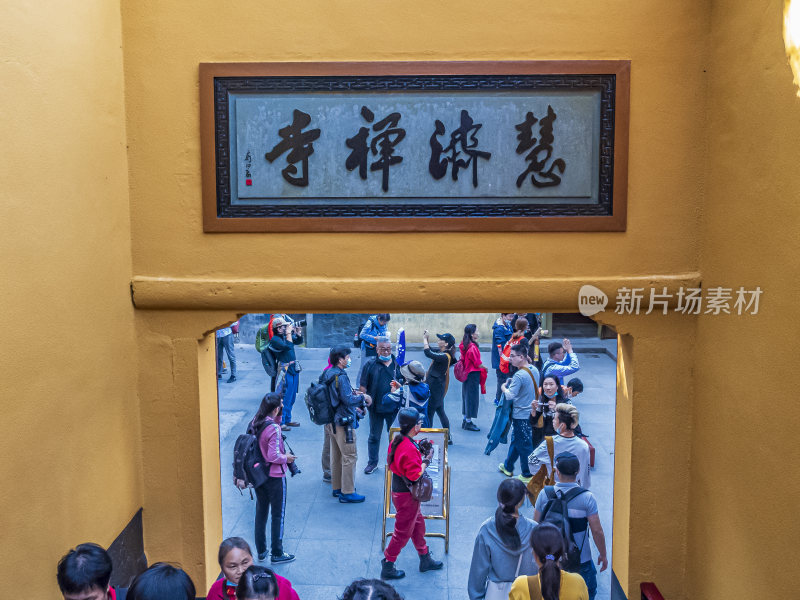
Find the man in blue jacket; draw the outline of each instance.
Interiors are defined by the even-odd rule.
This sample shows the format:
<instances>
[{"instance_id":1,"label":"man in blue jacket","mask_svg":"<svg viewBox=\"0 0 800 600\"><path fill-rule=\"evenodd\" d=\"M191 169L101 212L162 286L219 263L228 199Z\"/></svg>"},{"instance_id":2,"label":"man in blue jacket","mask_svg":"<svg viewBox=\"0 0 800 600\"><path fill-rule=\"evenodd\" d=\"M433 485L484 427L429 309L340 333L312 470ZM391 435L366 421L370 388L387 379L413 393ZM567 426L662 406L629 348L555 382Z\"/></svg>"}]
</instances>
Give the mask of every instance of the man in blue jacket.
<instances>
[{"instance_id":1,"label":"man in blue jacket","mask_svg":"<svg viewBox=\"0 0 800 600\"><path fill-rule=\"evenodd\" d=\"M336 346L330 350L329 359L331 367L322 373L321 382L330 387L332 404L335 410L334 423L325 424L326 436L330 441L330 462L333 488L332 495L338 497L339 503L357 503L364 502L365 496L355 493L355 468L358 456L354 429L358 428L358 420L364 416L365 409L372 405L372 398L367 394L354 391L345 370L351 365L349 346Z\"/></svg>"},{"instance_id":2,"label":"man in blue jacket","mask_svg":"<svg viewBox=\"0 0 800 600\"><path fill-rule=\"evenodd\" d=\"M512 324L512 320L515 315L514 313L501 313L500 316L493 325L493 340L491 354L491 363L496 372L497 382L495 400L495 404L499 404L500 398L502 393L501 386L510 377L511 373L503 373L500 369L500 355L506 343L511 338L513 331Z\"/></svg>"},{"instance_id":3,"label":"man in blue jacket","mask_svg":"<svg viewBox=\"0 0 800 600\"><path fill-rule=\"evenodd\" d=\"M371 358L377 356L377 338L382 337L388 337L387 323L390 321L390 314L386 313L379 313L369 317L362 327L359 336L361 352L359 372L357 378L360 382L362 372L365 364Z\"/></svg>"},{"instance_id":4,"label":"man in blue jacket","mask_svg":"<svg viewBox=\"0 0 800 600\"><path fill-rule=\"evenodd\" d=\"M542 381L546 375L553 375L558 378L559 384L563 385L563 378L580 370L580 366L577 355L573 350L570 340L565 338L562 343L556 342L550 343L548 347L549 358L544 363L542 369Z\"/></svg>"},{"instance_id":5,"label":"man in blue jacket","mask_svg":"<svg viewBox=\"0 0 800 600\"><path fill-rule=\"evenodd\" d=\"M366 361L366 359L377 355L376 347L377 347L377 337L385 337L387 333L387 324L390 320L390 314L386 313L379 313L381 314L372 315L364 324L359 335L361 342L361 352L362 366Z\"/></svg>"}]
</instances>

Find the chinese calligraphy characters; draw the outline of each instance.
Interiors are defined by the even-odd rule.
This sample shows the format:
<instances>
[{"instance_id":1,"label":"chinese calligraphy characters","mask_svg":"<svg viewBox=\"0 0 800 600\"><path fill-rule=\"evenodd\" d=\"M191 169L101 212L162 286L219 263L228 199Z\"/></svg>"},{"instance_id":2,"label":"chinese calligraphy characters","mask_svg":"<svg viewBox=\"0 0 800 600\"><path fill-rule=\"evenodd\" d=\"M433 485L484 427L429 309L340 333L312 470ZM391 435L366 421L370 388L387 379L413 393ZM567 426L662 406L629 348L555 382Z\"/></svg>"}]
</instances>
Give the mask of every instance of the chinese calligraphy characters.
<instances>
[{"instance_id":1,"label":"chinese calligraphy characters","mask_svg":"<svg viewBox=\"0 0 800 600\"><path fill-rule=\"evenodd\" d=\"M386 194L390 188L390 173L402 173L406 179L400 185L405 185L409 176L419 183L423 168L434 181L443 180L449 171L451 181L456 183L466 170L473 188L479 188L479 164L482 172L488 171L488 182L481 185L481 196L515 185L519 190L528 179L535 190L560 185L567 166L566 160L556 154L554 124L557 118L556 112L550 104L538 119L532 111L526 111L523 121L513 125L516 120L486 118L490 124L488 130L470 112L482 114L479 107L459 110L458 126L448 131L445 122L431 115L404 117L399 110L380 109L384 114L378 117L368 105L360 105L361 124L348 132L340 111L332 118L323 113L314 116L297 108L293 109L290 124L285 124L286 116L280 118L284 125L277 132L280 140L263 156L271 164L280 156L285 156L287 165L280 171L283 179L293 186L304 188L310 185L309 159L315 152L314 142L320 140L321 161L323 182L340 159L331 154L344 146L350 151L344 156L344 166L348 172L356 172L361 180L366 181L370 172L380 173L381 190ZM425 138L428 143L427 165L419 152L407 152L424 143ZM253 185L250 173L251 158L249 153L245 160L245 185ZM443 193L447 194L441 184L432 189L432 195ZM528 164L521 173L515 165L523 161ZM410 156L413 165L410 169L405 166ZM315 128L311 127L312 120L320 125ZM314 186L326 185L317 180Z\"/></svg>"},{"instance_id":2,"label":"chinese calligraphy characters","mask_svg":"<svg viewBox=\"0 0 800 600\"><path fill-rule=\"evenodd\" d=\"M389 168L403 161L403 157L394 155L395 146L405 138L406 133L404 129L397 127L401 117L400 112L394 112L373 126L373 132L383 131L374 137L368 146L367 141L370 130L366 127L361 127L356 135L347 139L345 143L352 151L346 160L346 167L350 172L357 167L359 168L359 175L362 180L367 180L367 172L368 150L375 156L380 154L380 158L370 165L370 171L382 170L382 190L387 193L389 185ZM374 122L374 113L362 105L361 116L369 123Z\"/></svg>"},{"instance_id":3,"label":"chinese calligraphy characters","mask_svg":"<svg viewBox=\"0 0 800 600\"><path fill-rule=\"evenodd\" d=\"M472 179L473 187L478 187L477 158L488 160L492 157L490 152L481 151L477 149L478 141L476 134L481 128L483 124L475 124L466 109L461 111L460 127L451 133L450 144L444 149L438 140L438 136L446 134L444 125L439 119L435 120L435 130L430 139L431 154L429 164L429 173L437 180L445 176L449 162L451 167L451 174L453 181L458 181L458 170L472 166ZM469 158L465 160L458 156L463 153ZM450 155L442 158L442 154L450 153Z\"/></svg>"},{"instance_id":4,"label":"chinese calligraphy characters","mask_svg":"<svg viewBox=\"0 0 800 600\"><path fill-rule=\"evenodd\" d=\"M561 177L553 172L557 168L562 176L566 168L566 162L560 158L553 161L548 170L544 171L546 164L550 159L553 153L553 123L558 116L548 104L547 115L539 121L532 112L527 112L525 120L514 127L520 132L517 136L519 143L516 150L517 154L521 154L533 148L524 159L530 163L525 171L519 175L516 182L517 188L521 187L526 178L530 174L531 183L539 188L556 186L561 183ZM538 120L540 125L538 145L534 146L537 142L537 138L533 137L533 126ZM540 158L543 152L544 156Z\"/></svg>"},{"instance_id":5,"label":"chinese calligraphy characters","mask_svg":"<svg viewBox=\"0 0 800 600\"><path fill-rule=\"evenodd\" d=\"M308 114L295 109L293 113L293 120L291 124L279 130L279 135L283 140L275 145L264 157L271 163L282 154L291 149L285 160L290 164L281 171L284 178L288 183L300 187L308 187L308 158L314 151L312 142L318 139L321 133L321 129L313 129L302 133L302 129L310 124L312 118ZM294 163L302 160L301 175L295 176L298 170Z\"/></svg>"}]
</instances>

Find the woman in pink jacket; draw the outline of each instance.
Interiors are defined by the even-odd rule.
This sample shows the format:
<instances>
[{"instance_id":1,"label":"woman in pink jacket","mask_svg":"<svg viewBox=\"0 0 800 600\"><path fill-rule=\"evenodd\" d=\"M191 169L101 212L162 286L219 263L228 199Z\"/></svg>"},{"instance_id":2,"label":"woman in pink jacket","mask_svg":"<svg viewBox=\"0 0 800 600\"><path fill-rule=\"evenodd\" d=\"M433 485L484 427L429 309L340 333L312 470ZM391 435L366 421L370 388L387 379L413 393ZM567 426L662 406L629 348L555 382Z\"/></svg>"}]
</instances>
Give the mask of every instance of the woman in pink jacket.
<instances>
[{"instance_id":1,"label":"woman in pink jacket","mask_svg":"<svg viewBox=\"0 0 800 600\"><path fill-rule=\"evenodd\" d=\"M294 455L286 453L281 431L282 396L277 393L269 393L262 400L258 410L247 431L257 436L261 453L268 471L268 477L264 483L255 488L256 499L255 530L255 542L259 561L265 560L267 554L266 541L266 524L270 509L272 510L271 534L271 563L276 564L294 561L295 556L284 552L282 544L286 498L286 480L287 464L296 460Z\"/></svg>"},{"instance_id":2,"label":"woman in pink jacket","mask_svg":"<svg viewBox=\"0 0 800 600\"><path fill-rule=\"evenodd\" d=\"M239 537L232 537L224 540L219 547L218 559L222 572L222 577L216 581L212 585L207 594L207 600L237 600L237 587L244 573L246 573L253 564L253 557L250 547L246 541ZM271 575L265 583L270 583L273 579L278 593L272 595L276 600L299 600L298 594L293 588L289 580L270 571ZM266 572L266 568L258 567Z\"/></svg>"},{"instance_id":3,"label":"woman in pink jacket","mask_svg":"<svg viewBox=\"0 0 800 600\"><path fill-rule=\"evenodd\" d=\"M467 379L462 385L462 412L463 416L462 429L469 431L481 431L471 420L477 417L479 402L479 395L482 390L485 394L485 383L488 370L483 364L478 345L479 333L475 324L469 324L465 327L463 340L460 346L461 358L464 362Z\"/></svg>"}]
</instances>

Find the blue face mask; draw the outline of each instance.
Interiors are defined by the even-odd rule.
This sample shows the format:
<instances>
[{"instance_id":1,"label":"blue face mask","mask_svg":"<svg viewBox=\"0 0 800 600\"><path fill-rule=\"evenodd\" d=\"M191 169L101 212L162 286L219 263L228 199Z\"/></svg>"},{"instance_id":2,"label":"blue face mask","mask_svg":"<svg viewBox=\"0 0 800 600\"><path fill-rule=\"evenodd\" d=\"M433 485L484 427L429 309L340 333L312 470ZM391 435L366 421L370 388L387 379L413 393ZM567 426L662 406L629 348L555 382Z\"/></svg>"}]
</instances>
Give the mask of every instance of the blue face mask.
<instances>
[{"instance_id":1,"label":"blue face mask","mask_svg":"<svg viewBox=\"0 0 800 600\"><path fill-rule=\"evenodd\" d=\"M382 362L387 362L391 361L391 355L384 355L380 354L382 355L378 355L379 360L384 361Z\"/></svg>"},{"instance_id":2,"label":"blue face mask","mask_svg":"<svg viewBox=\"0 0 800 600\"><path fill-rule=\"evenodd\" d=\"M237 584L236 584L232 582L226 578L226 585L232 587L237 587Z\"/></svg>"},{"instance_id":3,"label":"blue face mask","mask_svg":"<svg viewBox=\"0 0 800 600\"><path fill-rule=\"evenodd\" d=\"M349 357L348 356L347 362L345 366L345 368L347 368L351 366L352 362L351 358Z\"/></svg>"}]
</instances>

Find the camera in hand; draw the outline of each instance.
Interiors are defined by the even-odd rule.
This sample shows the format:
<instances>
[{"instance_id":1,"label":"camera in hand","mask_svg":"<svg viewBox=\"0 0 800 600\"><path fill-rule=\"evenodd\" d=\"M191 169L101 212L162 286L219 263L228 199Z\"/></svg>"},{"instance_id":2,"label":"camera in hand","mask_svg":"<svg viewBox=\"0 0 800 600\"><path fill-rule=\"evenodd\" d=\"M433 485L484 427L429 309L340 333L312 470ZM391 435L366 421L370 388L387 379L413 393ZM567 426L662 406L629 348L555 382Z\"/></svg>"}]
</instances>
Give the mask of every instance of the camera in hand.
<instances>
[{"instance_id":1,"label":"camera in hand","mask_svg":"<svg viewBox=\"0 0 800 600\"><path fill-rule=\"evenodd\" d=\"M290 473L291 477L293 477L298 474L302 472L298 466L297 467L296 459L292 462L287 462L287 467ZM286 435L282 434L281 436L285 443L286 441ZM293 450L289 446L289 451L294 454ZM288 448L288 443L287 446Z\"/></svg>"},{"instance_id":2,"label":"camera in hand","mask_svg":"<svg viewBox=\"0 0 800 600\"><path fill-rule=\"evenodd\" d=\"M418 441L418 446L420 451L423 456L428 456L432 452L433 448L433 444L431 440L424 438Z\"/></svg>"},{"instance_id":3,"label":"camera in hand","mask_svg":"<svg viewBox=\"0 0 800 600\"><path fill-rule=\"evenodd\" d=\"M303 327L307 326L307 321L305 320L298 320L294 322L295 326L299 327Z\"/></svg>"}]
</instances>

